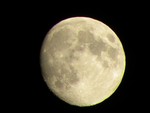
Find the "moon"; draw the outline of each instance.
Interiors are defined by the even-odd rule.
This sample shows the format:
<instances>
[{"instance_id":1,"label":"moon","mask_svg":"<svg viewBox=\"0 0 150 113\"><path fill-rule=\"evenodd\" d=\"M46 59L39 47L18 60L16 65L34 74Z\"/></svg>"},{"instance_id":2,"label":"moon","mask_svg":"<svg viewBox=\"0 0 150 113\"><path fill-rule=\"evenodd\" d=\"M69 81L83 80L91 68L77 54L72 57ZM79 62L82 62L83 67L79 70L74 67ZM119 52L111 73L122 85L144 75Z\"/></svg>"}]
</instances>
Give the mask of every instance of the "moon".
<instances>
[{"instance_id":1,"label":"moon","mask_svg":"<svg viewBox=\"0 0 150 113\"><path fill-rule=\"evenodd\" d=\"M88 17L72 17L61 21L52 27L50 31L46 35L41 48L40 59L41 69L44 80L51 91L59 98L67 103L71 105L83 107L86 106L92 106L102 102L111 96L116 90L120 84L122 80L124 74L125 68L125 53L121 42L118 37L112 29L102 22L98 20Z\"/></svg>"}]
</instances>

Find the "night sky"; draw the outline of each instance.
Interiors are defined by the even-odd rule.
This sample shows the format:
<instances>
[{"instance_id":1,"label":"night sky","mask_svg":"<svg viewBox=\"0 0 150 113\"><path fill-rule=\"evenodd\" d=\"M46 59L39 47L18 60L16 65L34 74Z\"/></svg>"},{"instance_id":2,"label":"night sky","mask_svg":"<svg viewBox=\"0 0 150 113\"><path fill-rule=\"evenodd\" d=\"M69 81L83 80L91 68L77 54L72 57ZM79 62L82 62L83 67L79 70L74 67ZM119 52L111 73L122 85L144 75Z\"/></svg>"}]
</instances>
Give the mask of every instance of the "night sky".
<instances>
[{"instance_id":1,"label":"night sky","mask_svg":"<svg viewBox=\"0 0 150 113\"><path fill-rule=\"evenodd\" d=\"M147 63L148 53L147 47L148 49L147 41L144 41L150 36L145 35L146 30L145 23L147 17L144 13L144 9L140 11L138 6L123 5L123 4L116 7L115 8L111 7L108 9L105 7L101 7L98 3L86 5L86 4L81 5L69 3L73 5L66 5L59 7L53 3L35 4L25 3L21 3L8 12L8 16L12 18L10 21L8 17L9 28L8 29L12 31L12 36L9 41L10 48L13 53L10 52L12 56L11 59L11 70L13 71L8 71L9 75L10 75L9 80L11 84L5 89L10 89L7 90L6 105L10 105L11 109L17 111L25 111L56 113L109 113L132 112L139 110L144 111L146 107L148 99L148 95L149 89L145 89L148 84L147 79L146 79L149 74L144 71L148 69ZM126 57L126 68L125 72L124 77L120 85L114 94L103 102L94 106L88 107L79 107L70 105L57 98L48 88L42 77L40 66L40 51L42 43L46 34L55 24L64 19L76 16L84 16L93 18L99 20L103 22L107 25L117 34L121 41L123 45L125 51Z\"/></svg>"}]
</instances>

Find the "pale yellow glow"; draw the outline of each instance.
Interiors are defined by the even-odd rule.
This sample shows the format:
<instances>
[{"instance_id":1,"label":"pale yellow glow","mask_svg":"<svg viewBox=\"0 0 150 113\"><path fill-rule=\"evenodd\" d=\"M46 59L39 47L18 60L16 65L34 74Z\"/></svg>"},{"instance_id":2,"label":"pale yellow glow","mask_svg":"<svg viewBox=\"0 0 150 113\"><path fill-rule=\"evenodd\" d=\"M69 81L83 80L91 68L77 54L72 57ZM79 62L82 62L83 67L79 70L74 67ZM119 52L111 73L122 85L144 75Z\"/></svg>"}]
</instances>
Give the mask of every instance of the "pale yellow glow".
<instances>
[{"instance_id":1,"label":"pale yellow glow","mask_svg":"<svg viewBox=\"0 0 150 113\"><path fill-rule=\"evenodd\" d=\"M42 46L41 51L41 67L44 79L46 83L52 92L61 99L69 104L79 106L89 106L97 104L103 101L112 95L118 87L123 77L125 69L125 53L121 42L118 37L108 26L101 22L97 20L91 18L83 17L73 17L75 18L70 18L62 21L55 25L47 34Z\"/></svg>"}]
</instances>

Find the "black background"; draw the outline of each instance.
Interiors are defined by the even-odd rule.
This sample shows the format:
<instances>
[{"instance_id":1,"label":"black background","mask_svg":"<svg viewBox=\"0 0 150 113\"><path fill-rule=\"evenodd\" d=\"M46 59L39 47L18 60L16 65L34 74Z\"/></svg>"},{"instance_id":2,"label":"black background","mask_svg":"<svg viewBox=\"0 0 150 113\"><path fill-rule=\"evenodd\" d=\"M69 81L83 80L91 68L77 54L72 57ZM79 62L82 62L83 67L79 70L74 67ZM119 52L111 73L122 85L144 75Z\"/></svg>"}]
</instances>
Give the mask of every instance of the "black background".
<instances>
[{"instance_id":1,"label":"black background","mask_svg":"<svg viewBox=\"0 0 150 113\"><path fill-rule=\"evenodd\" d=\"M148 82L145 81L149 73L146 73L148 60L148 45L147 26L147 22L148 15L147 10L145 5L141 4L138 5L129 3L117 3L115 6L110 3L101 4L98 2L93 4L89 2L90 3L75 3L71 0L70 3L31 3L27 2L17 3L4 13L7 18L5 23L9 25L5 25L7 31L6 36L5 49L7 49L6 54L9 60L6 66L7 70L6 72L10 76L6 76L5 86L6 86L4 93L6 97L4 102L7 107L7 110L40 112L58 113L62 112L67 113L96 113L129 112L133 112L139 110L145 111L147 107L148 95ZM43 80L40 67L40 49L43 41L46 34L55 24L64 19L76 16L85 16L89 17L94 18L103 22L115 31L122 43L125 51L126 57L126 68L125 72L124 77L119 87L115 93L109 98L103 102L97 105L89 107L80 107L72 106L62 101L55 96L48 88Z\"/></svg>"}]
</instances>

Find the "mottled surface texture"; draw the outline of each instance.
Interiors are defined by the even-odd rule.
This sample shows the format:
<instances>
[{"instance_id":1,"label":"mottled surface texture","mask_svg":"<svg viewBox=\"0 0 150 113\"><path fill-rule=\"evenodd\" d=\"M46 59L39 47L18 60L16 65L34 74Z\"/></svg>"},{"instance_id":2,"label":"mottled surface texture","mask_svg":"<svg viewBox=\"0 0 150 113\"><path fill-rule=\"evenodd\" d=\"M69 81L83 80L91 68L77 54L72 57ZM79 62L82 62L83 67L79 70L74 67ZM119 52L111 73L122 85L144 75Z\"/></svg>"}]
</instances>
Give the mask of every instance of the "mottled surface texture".
<instances>
[{"instance_id":1,"label":"mottled surface texture","mask_svg":"<svg viewBox=\"0 0 150 113\"><path fill-rule=\"evenodd\" d=\"M123 48L121 43L119 39L115 33L106 25L99 21L89 18L79 17L75 17L62 21L54 26L49 32L46 37L43 43L41 50L41 66L42 72L44 79L51 91L61 99L68 103L72 105L81 106L89 106L94 105L103 101L111 95L116 90L120 83L122 79L124 73L125 67L125 56Z\"/></svg>"}]
</instances>

